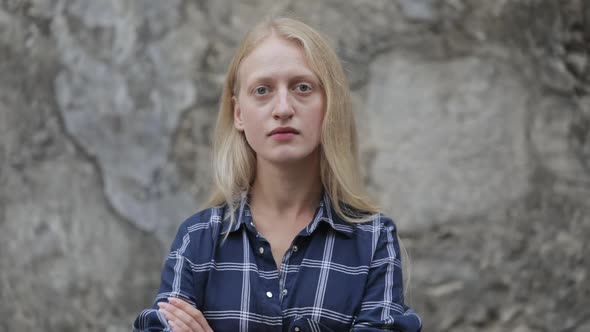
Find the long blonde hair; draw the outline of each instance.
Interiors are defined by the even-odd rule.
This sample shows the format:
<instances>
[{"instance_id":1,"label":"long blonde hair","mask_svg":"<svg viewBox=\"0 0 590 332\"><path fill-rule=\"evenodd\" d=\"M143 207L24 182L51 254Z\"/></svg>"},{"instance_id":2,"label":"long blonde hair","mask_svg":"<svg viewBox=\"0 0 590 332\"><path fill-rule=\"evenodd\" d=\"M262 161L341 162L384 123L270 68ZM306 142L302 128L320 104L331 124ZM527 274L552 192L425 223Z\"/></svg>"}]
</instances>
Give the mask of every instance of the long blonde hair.
<instances>
[{"instance_id":1,"label":"long blonde hair","mask_svg":"<svg viewBox=\"0 0 590 332\"><path fill-rule=\"evenodd\" d=\"M359 163L357 137L349 85L337 55L323 36L311 27L295 19L282 17L267 19L255 26L245 37L230 63L223 89L214 137L214 186L206 206L211 207L227 204L230 212L230 228L234 221L234 212L242 193L248 191L255 177L256 163L256 155L247 142L244 135L234 127L233 105L232 98L239 90L238 71L241 63L260 42L272 34L290 41L294 41L302 47L308 63L323 87L326 99L326 107L321 133L320 164L322 184L332 203L334 210L342 219L352 223L364 222L372 219L379 211L377 205L368 198L363 187Z\"/></svg>"}]
</instances>

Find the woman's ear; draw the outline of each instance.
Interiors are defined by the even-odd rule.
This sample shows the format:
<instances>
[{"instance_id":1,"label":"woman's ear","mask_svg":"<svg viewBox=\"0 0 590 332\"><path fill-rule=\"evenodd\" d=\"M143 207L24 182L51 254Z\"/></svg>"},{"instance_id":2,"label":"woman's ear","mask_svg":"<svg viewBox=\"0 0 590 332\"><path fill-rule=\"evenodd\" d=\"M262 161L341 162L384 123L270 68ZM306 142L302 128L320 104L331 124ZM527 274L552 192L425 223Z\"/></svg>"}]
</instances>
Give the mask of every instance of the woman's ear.
<instances>
[{"instance_id":1,"label":"woman's ear","mask_svg":"<svg viewBox=\"0 0 590 332\"><path fill-rule=\"evenodd\" d=\"M241 110L237 99L235 96L232 96L233 115L234 117L234 127L238 130L243 132L244 128Z\"/></svg>"}]
</instances>

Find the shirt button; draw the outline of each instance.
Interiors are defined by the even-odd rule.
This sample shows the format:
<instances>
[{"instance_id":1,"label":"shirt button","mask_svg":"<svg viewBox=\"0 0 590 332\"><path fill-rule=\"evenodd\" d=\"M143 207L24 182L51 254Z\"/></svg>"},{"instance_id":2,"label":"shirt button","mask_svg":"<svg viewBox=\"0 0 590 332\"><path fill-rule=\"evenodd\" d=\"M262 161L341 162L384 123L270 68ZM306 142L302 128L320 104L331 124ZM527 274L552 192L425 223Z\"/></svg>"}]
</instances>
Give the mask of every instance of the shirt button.
<instances>
[{"instance_id":1,"label":"shirt button","mask_svg":"<svg viewBox=\"0 0 590 332\"><path fill-rule=\"evenodd\" d=\"M295 327L294 330L295 332L299 332L300 330L300 328L299 327Z\"/></svg>"},{"instance_id":2,"label":"shirt button","mask_svg":"<svg viewBox=\"0 0 590 332\"><path fill-rule=\"evenodd\" d=\"M298 248L295 244L292 248L293 252L297 252L298 250Z\"/></svg>"},{"instance_id":3,"label":"shirt button","mask_svg":"<svg viewBox=\"0 0 590 332\"><path fill-rule=\"evenodd\" d=\"M288 292L287 289L283 289L282 291L282 295L285 296L286 296Z\"/></svg>"},{"instance_id":4,"label":"shirt button","mask_svg":"<svg viewBox=\"0 0 590 332\"><path fill-rule=\"evenodd\" d=\"M259 250L258 250L261 255L264 254L264 248L263 247L259 247Z\"/></svg>"},{"instance_id":5,"label":"shirt button","mask_svg":"<svg viewBox=\"0 0 590 332\"><path fill-rule=\"evenodd\" d=\"M273 294L269 291L268 292L267 290L266 295L268 298L272 298Z\"/></svg>"}]
</instances>

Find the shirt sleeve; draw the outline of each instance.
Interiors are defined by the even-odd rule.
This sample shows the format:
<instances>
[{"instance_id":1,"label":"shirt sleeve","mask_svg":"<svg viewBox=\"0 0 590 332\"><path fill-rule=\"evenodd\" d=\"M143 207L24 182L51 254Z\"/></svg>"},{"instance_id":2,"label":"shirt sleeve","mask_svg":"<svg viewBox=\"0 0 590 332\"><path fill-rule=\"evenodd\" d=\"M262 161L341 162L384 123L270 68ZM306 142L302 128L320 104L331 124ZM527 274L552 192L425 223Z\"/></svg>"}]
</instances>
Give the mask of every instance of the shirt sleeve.
<instances>
[{"instance_id":1,"label":"shirt sleeve","mask_svg":"<svg viewBox=\"0 0 590 332\"><path fill-rule=\"evenodd\" d=\"M354 325L351 331L360 332L379 331L418 332L422 329L421 319L414 311L404 304L403 285L400 250L395 226L391 220L385 217L381 217L380 233L370 267L364 294L361 304L361 308Z\"/></svg>"},{"instance_id":2,"label":"shirt sleeve","mask_svg":"<svg viewBox=\"0 0 590 332\"><path fill-rule=\"evenodd\" d=\"M178 297L190 303L195 306L193 275L189 262L185 255L190 244L190 237L185 223L179 229L173 242L169 253L165 261L162 273L160 288L151 308L143 310L137 317L133 324L133 332L172 331L165 318L158 310L157 302L167 302L167 297Z\"/></svg>"}]
</instances>

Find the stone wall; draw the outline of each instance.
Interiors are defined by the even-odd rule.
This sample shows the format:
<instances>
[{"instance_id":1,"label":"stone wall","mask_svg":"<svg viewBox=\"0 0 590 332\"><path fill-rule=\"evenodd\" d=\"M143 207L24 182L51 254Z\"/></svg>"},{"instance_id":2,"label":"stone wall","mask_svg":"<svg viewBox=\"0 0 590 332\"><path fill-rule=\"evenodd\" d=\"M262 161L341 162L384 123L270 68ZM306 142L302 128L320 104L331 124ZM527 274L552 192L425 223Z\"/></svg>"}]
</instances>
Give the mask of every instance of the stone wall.
<instances>
[{"instance_id":1,"label":"stone wall","mask_svg":"<svg viewBox=\"0 0 590 332\"><path fill-rule=\"evenodd\" d=\"M201 207L210 182L211 133L225 69L242 33L268 13L289 13L314 25L333 41L352 83L361 140L361 150L367 185L398 225L411 260L405 260L408 283L408 301L424 318L426 331L590 331L589 280L590 197L590 3L583 0L357 0L353 1L229 0L1 0L0 5L0 269L0 331L128 331L135 315L151 302L157 288L162 261L178 224Z\"/></svg>"}]
</instances>

